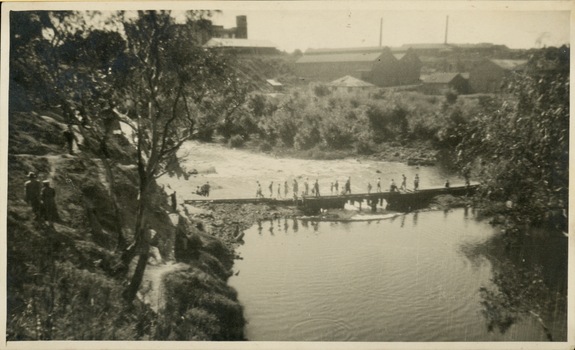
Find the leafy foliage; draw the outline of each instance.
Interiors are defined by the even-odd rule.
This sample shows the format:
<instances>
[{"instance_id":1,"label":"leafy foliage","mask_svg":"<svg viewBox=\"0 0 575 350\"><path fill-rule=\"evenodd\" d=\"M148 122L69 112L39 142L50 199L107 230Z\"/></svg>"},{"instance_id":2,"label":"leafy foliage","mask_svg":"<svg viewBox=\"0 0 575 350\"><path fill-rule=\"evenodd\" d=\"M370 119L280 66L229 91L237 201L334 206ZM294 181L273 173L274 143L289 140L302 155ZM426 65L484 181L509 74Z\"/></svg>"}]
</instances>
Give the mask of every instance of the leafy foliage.
<instances>
[{"instance_id":1,"label":"leafy foliage","mask_svg":"<svg viewBox=\"0 0 575 350\"><path fill-rule=\"evenodd\" d=\"M547 218L549 209L558 208L566 208L568 201L569 97L569 76L562 70L542 73L536 69L532 73L519 76L508 84L509 95L498 101L498 107L477 115L470 120L467 127L454 132L461 141L457 147L460 165L467 168L474 168L483 182L483 192L485 197L494 200L511 201L510 217L513 222L523 224L540 223ZM537 65L541 58L534 57L531 62L532 67Z\"/></svg>"}]
</instances>

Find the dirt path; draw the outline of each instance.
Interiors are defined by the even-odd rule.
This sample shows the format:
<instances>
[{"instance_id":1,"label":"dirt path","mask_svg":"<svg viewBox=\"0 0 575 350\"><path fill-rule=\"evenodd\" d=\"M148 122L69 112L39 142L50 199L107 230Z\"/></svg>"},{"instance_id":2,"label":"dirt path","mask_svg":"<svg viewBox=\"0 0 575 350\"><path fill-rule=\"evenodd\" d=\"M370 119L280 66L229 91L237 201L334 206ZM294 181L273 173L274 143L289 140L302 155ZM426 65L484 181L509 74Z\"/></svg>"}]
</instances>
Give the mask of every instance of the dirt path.
<instances>
[{"instance_id":1,"label":"dirt path","mask_svg":"<svg viewBox=\"0 0 575 350\"><path fill-rule=\"evenodd\" d=\"M164 307L165 301L163 283L163 277L167 274L176 271L184 269L189 267L189 264L168 262L166 264L154 265L148 265L145 271L140 290L138 294L141 300L149 305L156 313Z\"/></svg>"}]
</instances>

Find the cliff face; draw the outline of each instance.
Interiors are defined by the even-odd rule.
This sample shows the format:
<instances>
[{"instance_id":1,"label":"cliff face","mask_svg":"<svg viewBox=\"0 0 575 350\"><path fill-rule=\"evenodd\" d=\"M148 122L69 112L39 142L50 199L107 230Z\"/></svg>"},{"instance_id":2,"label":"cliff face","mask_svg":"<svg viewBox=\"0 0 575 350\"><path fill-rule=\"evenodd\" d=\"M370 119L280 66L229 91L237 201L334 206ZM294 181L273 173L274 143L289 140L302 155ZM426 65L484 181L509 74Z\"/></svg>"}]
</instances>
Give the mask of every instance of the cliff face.
<instances>
[{"instance_id":1,"label":"cliff face","mask_svg":"<svg viewBox=\"0 0 575 350\"><path fill-rule=\"evenodd\" d=\"M137 176L135 166L131 163L133 148L122 135L111 135L106 152L107 157L101 157L102 151L88 146L92 140L83 138L76 125L74 155L69 155L63 134L66 126L60 114L49 112L11 113L9 124L7 239L7 340L87 340L91 339L112 340L157 339L184 340L243 340L244 318L235 292L226 282L231 273L233 254L217 239L205 233L193 222L170 211L166 193L156 185L146 221L158 234L157 247L163 261L150 260L150 272L157 281L153 288L161 289L159 307L149 307L150 285L143 283L136 302L127 304L121 296L131 269L121 264L122 246L132 243L137 197ZM30 206L26 203L24 187L29 172L36 173L40 181L49 180L56 193L56 203L60 220L52 225L36 220Z\"/></svg>"}]
</instances>

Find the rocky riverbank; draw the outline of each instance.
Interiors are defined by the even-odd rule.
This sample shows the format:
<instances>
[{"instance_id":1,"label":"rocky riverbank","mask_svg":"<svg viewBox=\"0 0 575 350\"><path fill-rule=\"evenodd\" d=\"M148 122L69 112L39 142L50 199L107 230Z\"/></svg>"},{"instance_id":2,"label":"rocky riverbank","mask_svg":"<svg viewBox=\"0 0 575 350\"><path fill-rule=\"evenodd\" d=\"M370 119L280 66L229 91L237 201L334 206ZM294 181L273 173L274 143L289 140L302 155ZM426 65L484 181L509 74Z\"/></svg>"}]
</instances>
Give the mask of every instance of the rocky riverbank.
<instances>
[{"instance_id":1,"label":"rocky riverbank","mask_svg":"<svg viewBox=\"0 0 575 350\"><path fill-rule=\"evenodd\" d=\"M256 153L265 152L281 158L291 158L321 160L332 160L348 158L356 158L362 160L370 160L396 162L405 163L411 165L415 165L430 166L443 161L441 152L434 147L430 142L423 142L419 141L402 144L398 142L388 142L377 145L373 145L369 152L359 153L354 148L338 150L328 149L324 147L316 147L306 150L296 150L292 148L276 147L269 149L262 149L260 141L255 140L245 144L243 149Z\"/></svg>"}]
</instances>

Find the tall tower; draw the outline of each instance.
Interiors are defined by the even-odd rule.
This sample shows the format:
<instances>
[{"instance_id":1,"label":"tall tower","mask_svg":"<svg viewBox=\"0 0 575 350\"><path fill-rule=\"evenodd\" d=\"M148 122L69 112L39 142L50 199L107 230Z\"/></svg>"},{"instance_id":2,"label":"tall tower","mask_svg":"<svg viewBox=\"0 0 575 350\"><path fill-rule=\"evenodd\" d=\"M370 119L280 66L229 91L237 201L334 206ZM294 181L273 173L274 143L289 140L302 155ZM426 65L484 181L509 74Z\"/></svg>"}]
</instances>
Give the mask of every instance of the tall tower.
<instances>
[{"instance_id":1,"label":"tall tower","mask_svg":"<svg viewBox=\"0 0 575 350\"><path fill-rule=\"evenodd\" d=\"M247 16L243 15L241 16L237 16L236 19L236 38L245 39L247 39Z\"/></svg>"},{"instance_id":2,"label":"tall tower","mask_svg":"<svg viewBox=\"0 0 575 350\"><path fill-rule=\"evenodd\" d=\"M383 22L383 18L380 18L380 28L379 43L379 47L382 47L382 38Z\"/></svg>"},{"instance_id":3,"label":"tall tower","mask_svg":"<svg viewBox=\"0 0 575 350\"><path fill-rule=\"evenodd\" d=\"M448 30L449 16L446 16L445 33L444 44L447 45L448 37Z\"/></svg>"}]
</instances>

